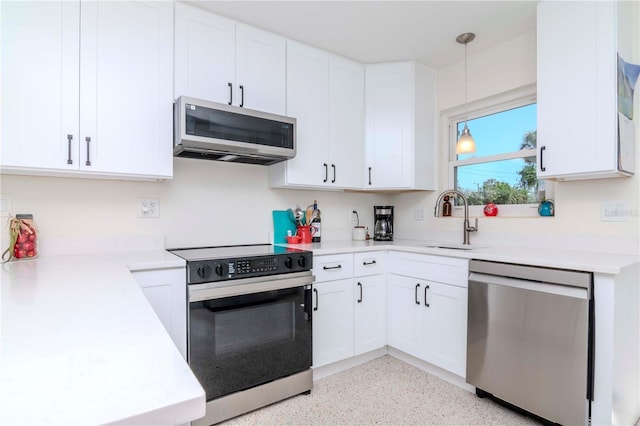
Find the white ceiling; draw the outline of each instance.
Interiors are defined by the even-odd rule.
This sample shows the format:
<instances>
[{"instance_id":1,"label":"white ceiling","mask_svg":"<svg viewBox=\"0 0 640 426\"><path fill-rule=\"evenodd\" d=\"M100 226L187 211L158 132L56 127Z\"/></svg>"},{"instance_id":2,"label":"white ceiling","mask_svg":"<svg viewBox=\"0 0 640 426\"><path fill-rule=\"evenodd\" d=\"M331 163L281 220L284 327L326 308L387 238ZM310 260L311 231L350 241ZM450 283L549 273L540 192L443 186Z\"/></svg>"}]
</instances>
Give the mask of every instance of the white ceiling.
<instances>
[{"instance_id":1,"label":"white ceiling","mask_svg":"<svg viewBox=\"0 0 640 426\"><path fill-rule=\"evenodd\" d=\"M390 0L386 1L186 1L199 7L230 18L366 63L413 59L435 69L463 60L465 48L454 40L458 35L465 32L476 32L476 39L468 45L468 55L472 55L535 29L537 0L533 1L401 1Z\"/></svg>"}]
</instances>

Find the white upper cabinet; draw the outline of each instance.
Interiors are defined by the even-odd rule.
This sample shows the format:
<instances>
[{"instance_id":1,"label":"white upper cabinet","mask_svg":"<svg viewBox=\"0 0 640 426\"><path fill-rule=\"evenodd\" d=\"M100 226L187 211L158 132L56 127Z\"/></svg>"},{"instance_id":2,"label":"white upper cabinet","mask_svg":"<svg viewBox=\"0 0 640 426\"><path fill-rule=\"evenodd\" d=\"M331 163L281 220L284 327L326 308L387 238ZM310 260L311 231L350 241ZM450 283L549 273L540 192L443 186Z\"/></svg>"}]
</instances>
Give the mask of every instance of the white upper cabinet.
<instances>
[{"instance_id":1,"label":"white upper cabinet","mask_svg":"<svg viewBox=\"0 0 640 426\"><path fill-rule=\"evenodd\" d=\"M362 65L315 48L287 40L287 115L297 119L297 151L294 159L271 166L269 172L271 187L306 187L340 189L359 187L364 129L364 69Z\"/></svg>"},{"instance_id":2,"label":"white upper cabinet","mask_svg":"<svg viewBox=\"0 0 640 426\"><path fill-rule=\"evenodd\" d=\"M166 178L172 176L172 73L173 5L169 3L124 1L120 2L2 2L2 171L10 173L97 176L125 178Z\"/></svg>"},{"instance_id":3,"label":"white upper cabinet","mask_svg":"<svg viewBox=\"0 0 640 426\"><path fill-rule=\"evenodd\" d=\"M366 65L366 124L364 180L366 189L436 189L437 160L436 155L436 129L435 72L414 62L399 62Z\"/></svg>"},{"instance_id":4,"label":"white upper cabinet","mask_svg":"<svg viewBox=\"0 0 640 426\"><path fill-rule=\"evenodd\" d=\"M1 53L2 57L1 82L2 123L1 128L1 159L3 171L7 168L40 168L78 170L79 164L79 58L80 2L1 2Z\"/></svg>"},{"instance_id":5,"label":"white upper cabinet","mask_svg":"<svg viewBox=\"0 0 640 426\"><path fill-rule=\"evenodd\" d=\"M329 120L328 159L330 167L330 184L345 188L362 188L362 176L364 140L364 119L365 115L364 92L364 65L335 55L329 55Z\"/></svg>"},{"instance_id":6,"label":"white upper cabinet","mask_svg":"<svg viewBox=\"0 0 640 426\"><path fill-rule=\"evenodd\" d=\"M175 38L175 97L187 96L284 115L286 110L285 97L286 65L286 42L284 38L210 13L183 3L176 3Z\"/></svg>"},{"instance_id":7,"label":"white upper cabinet","mask_svg":"<svg viewBox=\"0 0 640 426\"><path fill-rule=\"evenodd\" d=\"M618 113L618 71L617 54L627 61L631 60L632 29L631 24L632 15L631 2L576 2L542 2L538 4L537 35L538 169L538 178L564 180L602 178L629 175L635 171L635 138L633 134L634 124ZM620 88L621 93L629 93L630 87L621 81Z\"/></svg>"}]
</instances>

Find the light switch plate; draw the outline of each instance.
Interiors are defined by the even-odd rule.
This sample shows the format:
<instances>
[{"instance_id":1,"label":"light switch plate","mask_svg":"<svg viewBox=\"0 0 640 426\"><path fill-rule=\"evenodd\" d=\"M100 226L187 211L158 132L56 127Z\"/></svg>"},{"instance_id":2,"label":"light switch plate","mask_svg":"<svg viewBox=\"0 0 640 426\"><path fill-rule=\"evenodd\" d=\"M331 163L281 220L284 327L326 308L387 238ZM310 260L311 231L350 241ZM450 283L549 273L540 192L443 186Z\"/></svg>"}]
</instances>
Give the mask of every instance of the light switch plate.
<instances>
[{"instance_id":1,"label":"light switch plate","mask_svg":"<svg viewBox=\"0 0 640 426\"><path fill-rule=\"evenodd\" d=\"M424 207L417 207L415 210L415 220L418 221L424 221L425 219L426 212Z\"/></svg>"},{"instance_id":2,"label":"light switch plate","mask_svg":"<svg viewBox=\"0 0 640 426\"><path fill-rule=\"evenodd\" d=\"M0 217L8 217L12 212L12 197L9 195L4 194L0 194Z\"/></svg>"},{"instance_id":3,"label":"light switch plate","mask_svg":"<svg viewBox=\"0 0 640 426\"><path fill-rule=\"evenodd\" d=\"M629 217L631 217L632 213L630 209L628 201L620 200L602 201L601 208L601 222L624 222L629 221Z\"/></svg>"}]
</instances>

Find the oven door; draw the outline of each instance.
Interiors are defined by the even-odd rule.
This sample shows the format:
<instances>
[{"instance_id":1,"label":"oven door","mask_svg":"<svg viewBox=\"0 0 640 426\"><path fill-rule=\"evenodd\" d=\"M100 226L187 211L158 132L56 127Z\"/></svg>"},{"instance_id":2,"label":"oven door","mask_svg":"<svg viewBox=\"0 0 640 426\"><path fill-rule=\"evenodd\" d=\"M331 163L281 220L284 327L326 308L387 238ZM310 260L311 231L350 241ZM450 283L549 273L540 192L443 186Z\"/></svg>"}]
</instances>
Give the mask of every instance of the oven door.
<instances>
[{"instance_id":1,"label":"oven door","mask_svg":"<svg viewBox=\"0 0 640 426\"><path fill-rule=\"evenodd\" d=\"M312 341L311 286L313 278L310 272L287 274L286 278L269 278L239 280L230 286L210 288L211 284L189 285L189 348L188 361L191 368L205 390L207 401L250 388L309 369L312 364Z\"/></svg>"}]
</instances>

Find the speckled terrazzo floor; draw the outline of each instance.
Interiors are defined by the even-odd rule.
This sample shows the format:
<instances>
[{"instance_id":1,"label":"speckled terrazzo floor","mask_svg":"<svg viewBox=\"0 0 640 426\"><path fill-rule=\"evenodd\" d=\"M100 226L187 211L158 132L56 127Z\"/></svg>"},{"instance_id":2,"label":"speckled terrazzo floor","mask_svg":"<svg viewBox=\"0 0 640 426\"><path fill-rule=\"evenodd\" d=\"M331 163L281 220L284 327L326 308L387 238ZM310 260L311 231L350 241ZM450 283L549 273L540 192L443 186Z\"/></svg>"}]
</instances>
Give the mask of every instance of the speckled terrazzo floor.
<instances>
[{"instance_id":1,"label":"speckled terrazzo floor","mask_svg":"<svg viewBox=\"0 0 640 426\"><path fill-rule=\"evenodd\" d=\"M444 425L538 425L533 419L520 415L498 405L487 399L481 399L472 394L423 371L390 356L384 356L374 360L315 382L311 395L300 395L224 422L224 426L235 425Z\"/></svg>"}]
</instances>

